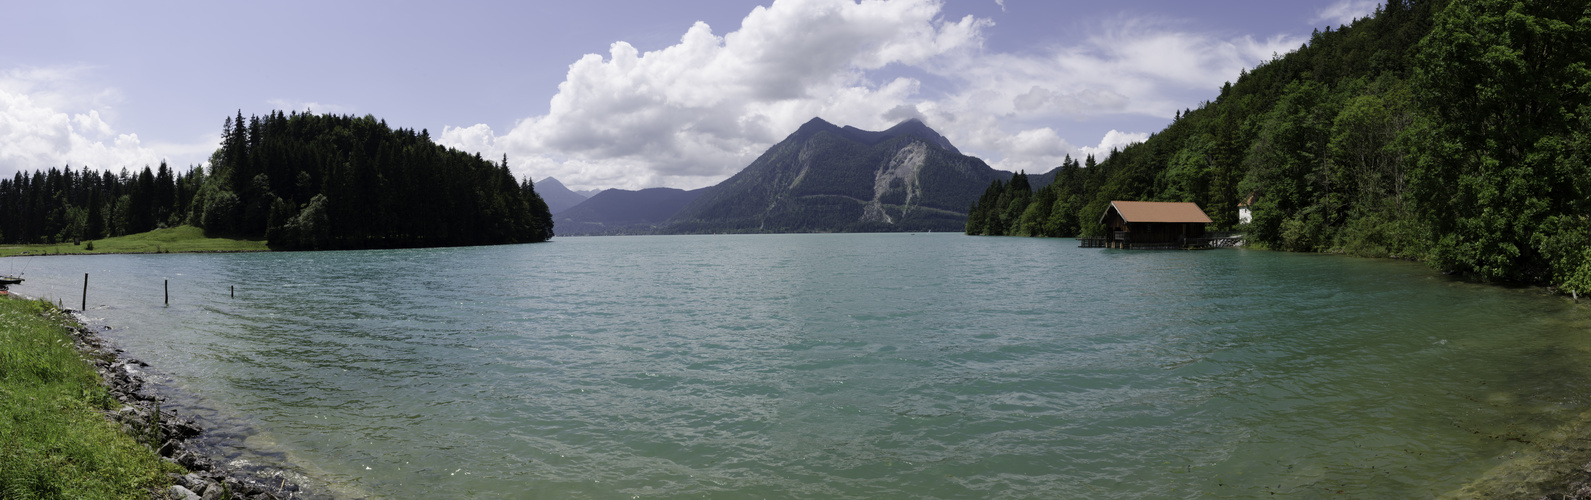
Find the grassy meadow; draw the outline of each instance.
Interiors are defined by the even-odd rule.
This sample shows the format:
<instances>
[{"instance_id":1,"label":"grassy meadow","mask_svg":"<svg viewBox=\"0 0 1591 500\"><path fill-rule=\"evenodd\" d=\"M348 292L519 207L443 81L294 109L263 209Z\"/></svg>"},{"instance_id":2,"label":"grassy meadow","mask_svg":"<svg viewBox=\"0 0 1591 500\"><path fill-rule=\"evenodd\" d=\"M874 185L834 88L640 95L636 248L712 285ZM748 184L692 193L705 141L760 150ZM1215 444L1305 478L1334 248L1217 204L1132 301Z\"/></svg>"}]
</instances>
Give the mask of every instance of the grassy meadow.
<instances>
[{"instance_id":1,"label":"grassy meadow","mask_svg":"<svg viewBox=\"0 0 1591 500\"><path fill-rule=\"evenodd\" d=\"M75 348L63 321L63 313L47 303L0 296L0 499L58 498L91 499L145 498L170 484L166 472L181 472L179 467L159 459L156 454L119 430L102 412L120 405L108 395L94 369Z\"/></svg>"},{"instance_id":2,"label":"grassy meadow","mask_svg":"<svg viewBox=\"0 0 1591 500\"><path fill-rule=\"evenodd\" d=\"M185 225L172 228L159 229L148 232L84 242L76 245L71 243L16 245L0 246L0 257L23 255L96 254L233 252L269 251L264 240L207 237L201 228Z\"/></svg>"}]
</instances>

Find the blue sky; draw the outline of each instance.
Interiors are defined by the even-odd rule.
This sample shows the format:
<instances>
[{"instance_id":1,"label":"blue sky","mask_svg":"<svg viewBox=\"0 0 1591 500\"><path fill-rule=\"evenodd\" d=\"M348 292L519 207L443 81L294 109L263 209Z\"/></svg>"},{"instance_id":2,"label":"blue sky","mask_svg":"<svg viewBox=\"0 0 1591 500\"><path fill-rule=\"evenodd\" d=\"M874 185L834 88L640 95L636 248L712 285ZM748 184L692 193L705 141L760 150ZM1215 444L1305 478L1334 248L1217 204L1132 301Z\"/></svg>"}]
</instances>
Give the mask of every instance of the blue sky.
<instances>
[{"instance_id":1,"label":"blue sky","mask_svg":"<svg viewBox=\"0 0 1591 500\"><path fill-rule=\"evenodd\" d=\"M1341 25L1376 9L1372 0L1182 2L1165 0L1081 1L979 0L748 0L525 2L3 2L0 35L0 174L67 165L117 170L167 162L180 168L204 163L218 142L222 121L237 112L262 115L274 109L376 115L395 127L426 129L440 142L495 158L507 153L516 173L538 179L552 175L574 188L702 187L726 178L811 117L878 131L910 116L923 119L962 149L1006 170L1048 171L1065 155L1081 156L1138 140L1168 124L1175 112L1214 97L1222 83L1278 53L1294 50L1317 28Z\"/></svg>"}]
</instances>

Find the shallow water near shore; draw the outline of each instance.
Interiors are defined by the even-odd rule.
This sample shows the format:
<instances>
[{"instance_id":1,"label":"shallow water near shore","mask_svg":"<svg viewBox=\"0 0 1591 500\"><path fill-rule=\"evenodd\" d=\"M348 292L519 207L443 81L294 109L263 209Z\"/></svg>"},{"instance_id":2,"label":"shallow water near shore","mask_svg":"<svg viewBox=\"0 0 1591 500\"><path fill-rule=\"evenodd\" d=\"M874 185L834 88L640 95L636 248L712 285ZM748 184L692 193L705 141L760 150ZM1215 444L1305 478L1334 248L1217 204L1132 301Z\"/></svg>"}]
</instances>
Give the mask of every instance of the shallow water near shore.
<instances>
[{"instance_id":1,"label":"shallow water near shore","mask_svg":"<svg viewBox=\"0 0 1591 500\"><path fill-rule=\"evenodd\" d=\"M1261 251L1139 252L1076 248L1075 240L971 237L936 234L568 237L537 245L383 251L54 257L0 260L29 279L15 291L76 305L88 272L88 318L113 328L104 337L169 377L169 391L237 434L221 442L246 459L288 461L339 496L385 498L881 498L1116 498L1304 496L1429 497L1444 494L1538 448L1543 438L1591 408L1591 316L1562 300L1531 290L1462 283L1412 263ZM162 280L170 279L171 306L162 305Z\"/></svg>"}]
</instances>

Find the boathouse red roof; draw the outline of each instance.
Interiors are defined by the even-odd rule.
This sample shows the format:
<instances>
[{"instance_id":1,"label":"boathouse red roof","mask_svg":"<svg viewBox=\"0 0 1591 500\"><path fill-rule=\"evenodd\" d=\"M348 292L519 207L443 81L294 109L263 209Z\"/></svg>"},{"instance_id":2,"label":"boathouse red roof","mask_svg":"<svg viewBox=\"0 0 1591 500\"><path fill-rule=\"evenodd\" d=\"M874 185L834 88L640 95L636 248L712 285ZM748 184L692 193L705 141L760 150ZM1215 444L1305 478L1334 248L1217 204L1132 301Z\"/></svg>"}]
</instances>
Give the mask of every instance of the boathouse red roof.
<instances>
[{"instance_id":1,"label":"boathouse red roof","mask_svg":"<svg viewBox=\"0 0 1591 500\"><path fill-rule=\"evenodd\" d=\"M1113 201L1101 218L1101 224L1113 209L1120 214L1124 221L1132 223L1150 222L1155 223L1199 223L1208 224L1213 222L1196 203L1186 202L1151 202L1129 201Z\"/></svg>"}]
</instances>

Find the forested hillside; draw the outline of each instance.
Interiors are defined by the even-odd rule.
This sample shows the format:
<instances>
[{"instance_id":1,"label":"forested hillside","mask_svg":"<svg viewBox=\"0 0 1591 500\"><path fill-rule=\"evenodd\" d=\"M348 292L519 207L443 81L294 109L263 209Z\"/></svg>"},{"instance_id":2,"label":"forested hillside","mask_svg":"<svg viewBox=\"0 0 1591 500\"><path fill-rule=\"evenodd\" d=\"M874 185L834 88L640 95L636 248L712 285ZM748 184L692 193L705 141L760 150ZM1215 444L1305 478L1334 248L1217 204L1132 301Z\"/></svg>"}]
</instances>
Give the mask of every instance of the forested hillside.
<instances>
[{"instance_id":1,"label":"forested hillside","mask_svg":"<svg viewBox=\"0 0 1591 500\"><path fill-rule=\"evenodd\" d=\"M275 112L265 117L226 119L221 147L212 155L209 170L194 167L179 175L163 164L155 171L145 167L142 173L55 169L0 181L0 240L9 243L48 243L118 236L185 224L199 226L214 236L265 237L273 249L339 249L466 245L545 241L552 236L552 219L529 179L518 182L509 171L506 156L500 164L432 143L426 132L391 128L376 118Z\"/></svg>"},{"instance_id":2,"label":"forested hillside","mask_svg":"<svg viewBox=\"0 0 1591 500\"><path fill-rule=\"evenodd\" d=\"M9 244L28 243L52 243L95 239L144 232L161 227L180 225L187 220L187 207L204 181L203 171L195 167L180 175L163 163L155 171L146 166L141 172L131 172L123 168L119 174L108 171L98 172L84 168L75 170L70 167L15 174L12 179L0 179L0 242Z\"/></svg>"},{"instance_id":3,"label":"forested hillside","mask_svg":"<svg viewBox=\"0 0 1591 500\"><path fill-rule=\"evenodd\" d=\"M1581 291L1591 290L1591 174L1585 159L1591 151L1591 10L1587 1L1515 2L1496 0L1394 0L1353 25L1319 31L1299 50L1264 63L1221 88L1217 99L1177 114L1176 121L1144 143L1123 148L1096 166L1062 165L1047 187L1029 194L1014 182L993 184L972 210L968 234L1059 236L1099 233L1098 218L1110 200L1185 201L1203 206L1220 229L1236 227L1236 205L1252 197L1254 221L1245 228L1252 242L1277 249L1420 258L1436 267L1488 279L1548 284Z\"/></svg>"}]
</instances>

